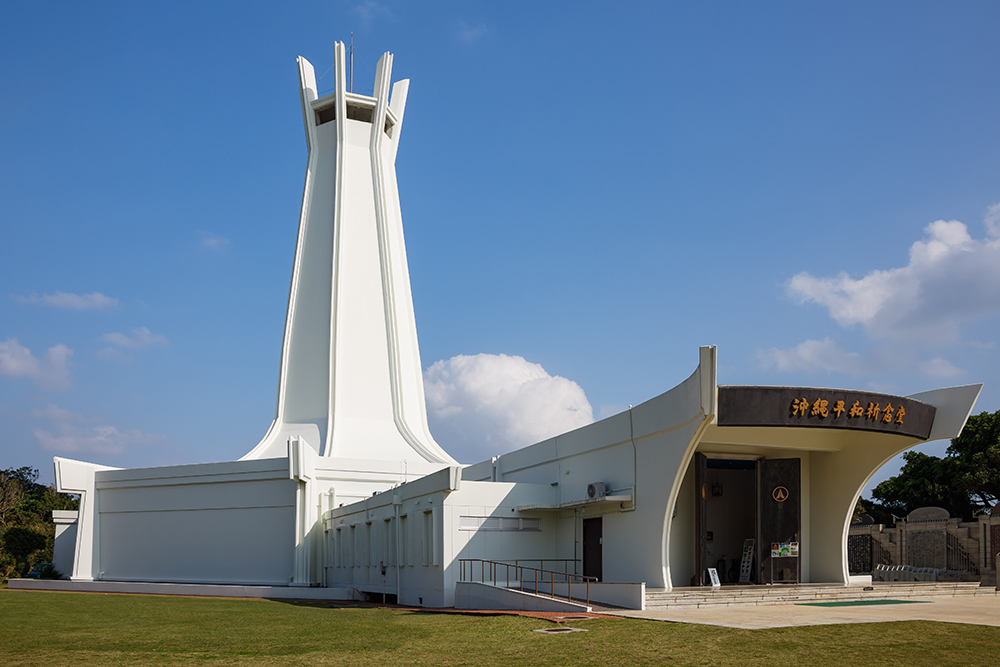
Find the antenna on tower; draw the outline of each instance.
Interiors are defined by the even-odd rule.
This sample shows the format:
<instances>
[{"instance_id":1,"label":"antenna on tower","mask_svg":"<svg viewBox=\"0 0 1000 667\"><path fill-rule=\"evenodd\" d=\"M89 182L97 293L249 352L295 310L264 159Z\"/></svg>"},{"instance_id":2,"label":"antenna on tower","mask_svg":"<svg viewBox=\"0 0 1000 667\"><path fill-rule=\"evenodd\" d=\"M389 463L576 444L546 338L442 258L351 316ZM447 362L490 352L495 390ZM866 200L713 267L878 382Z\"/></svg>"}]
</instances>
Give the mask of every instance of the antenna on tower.
<instances>
[{"instance_id":1,"label":"antenna on tower","mask_svg":"<svg viewBox=\"0 0 1000 667\"><path fill-rule=\"evenodd\" d=\"M351 33L350 56L350 64L349 87L349 92L353 93L353 71L354 51L353 36L353 32Z\"/></svg>"}]
</instances>

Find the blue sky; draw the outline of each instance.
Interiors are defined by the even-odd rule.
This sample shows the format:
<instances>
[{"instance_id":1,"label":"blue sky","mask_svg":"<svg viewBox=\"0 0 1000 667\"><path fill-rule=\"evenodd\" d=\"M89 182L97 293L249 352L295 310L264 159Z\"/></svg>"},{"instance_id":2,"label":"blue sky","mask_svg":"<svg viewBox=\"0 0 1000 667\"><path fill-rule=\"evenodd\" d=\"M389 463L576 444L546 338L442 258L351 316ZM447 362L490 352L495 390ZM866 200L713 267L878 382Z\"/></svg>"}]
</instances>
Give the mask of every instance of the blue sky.
<instances>
[{"instance_id":1,"label":"blue sky","mask_svg":"<svg viewBox=\"0 0 1000 667\"><path fill-rule=\"evenodd\" d=\"M522 431L471 442L469 429L499 433L512 423L537 420L555 428L562 407L598 418L663 392L691 374L699 345L719 345L719 383L849 387L905 394L953 384L987 383L975 411L1000 409L1000 121L1000 6L996 3L489 3L485 2L77 3L13 4L0 27L0 426L0 467L34 465L51 482L53 454L129 467L237 459L256 445L273 417L280 347L306 156L294 58L303 54L321 75L332 63L334 41L356 38L355 91L370 90L381 52L395 53L393 80L412 79L397 167L423 366L453 369L468 355L463 372L543 378L553 397L494 406L488 421L450 424L432 416L432 428L444 447L464 463L525 442ZM458 391L433 398L461 403L471 413L491 399ZM931 443L921 449L940 454L948 443Z\"/></svg>"}]
</instances>

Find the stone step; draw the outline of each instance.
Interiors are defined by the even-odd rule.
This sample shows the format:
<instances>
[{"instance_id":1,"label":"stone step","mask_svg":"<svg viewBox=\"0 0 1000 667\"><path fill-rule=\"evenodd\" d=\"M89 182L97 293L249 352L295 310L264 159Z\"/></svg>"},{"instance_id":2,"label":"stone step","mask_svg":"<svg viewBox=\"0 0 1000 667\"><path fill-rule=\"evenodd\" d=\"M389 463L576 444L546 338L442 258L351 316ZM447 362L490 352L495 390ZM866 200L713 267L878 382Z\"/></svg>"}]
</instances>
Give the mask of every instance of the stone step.
<instances>
[{"instance_id":1,"label":"stone step","mask_svg":"<svg viewBox=\"0 0 1000 667\"><path fill-rule=\"evenodd\" d=\"M785 604L890 599L907 599L917 597L943 597L997 595L997 591L991 587L982 587L976 582L939 582L935 583L901 583L875 584L869 592L859 587L827 586L786 587L754 586L724 588L719 590L691 589L669 591L661 590L646 591L646 609L754 606Z\"/></svg>"}]
</instances>

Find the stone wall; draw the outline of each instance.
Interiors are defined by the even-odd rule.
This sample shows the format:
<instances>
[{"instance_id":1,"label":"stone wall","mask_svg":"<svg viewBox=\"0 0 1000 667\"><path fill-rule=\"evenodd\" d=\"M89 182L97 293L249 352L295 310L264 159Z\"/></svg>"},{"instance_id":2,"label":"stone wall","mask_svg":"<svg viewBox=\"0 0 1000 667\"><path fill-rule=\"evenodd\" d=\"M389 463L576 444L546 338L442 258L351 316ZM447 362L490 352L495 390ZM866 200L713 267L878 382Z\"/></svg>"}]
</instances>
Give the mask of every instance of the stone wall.
<instances>
[{"instance_id":1,"label":"stone wall","mask_svg":"<svg viewBox=\"0 0 1000 667\"><path fill-rule=\"evenodd\" d=\"M1000 550L1000 516L981 515L976 522L963 522L949 516L946 510L939 508L922 508L911 513L906 520L892 526L877 524L852 524L849 530L851 536L870 534L873 553L871 561L873 571L878 565L891 566L909 566L917 568L934 568L950 578L996 582L996 567L997 555Z\"/></svg>"}]
</instances>

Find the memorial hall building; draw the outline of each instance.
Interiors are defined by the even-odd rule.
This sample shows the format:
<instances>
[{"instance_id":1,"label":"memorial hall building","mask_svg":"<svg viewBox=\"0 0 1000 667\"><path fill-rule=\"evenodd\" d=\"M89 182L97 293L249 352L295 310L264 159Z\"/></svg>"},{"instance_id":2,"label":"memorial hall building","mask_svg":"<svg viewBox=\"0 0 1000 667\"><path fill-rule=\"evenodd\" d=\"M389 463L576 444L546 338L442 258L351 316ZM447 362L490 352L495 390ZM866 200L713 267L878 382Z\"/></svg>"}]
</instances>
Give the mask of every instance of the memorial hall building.
<instances>
[{"instance_id":1,"label":"memorial hall building","mask_svg":"<svg viewBox=\"0 0 1000 667\"><path fill-rule=\"evenodd\" d=\"M432 437L428 425L395 170L409 81L391 82L392 54L380 58L371 97L347 91L344 45L337 43L334 92L319 98L312 65L297 59L308 157L281 356L276 414L265 437L238 461L122 470L63 458L54 459L58 491L81 495L79 513L58 513L55 565L80 590L177 592L344 599L366 594L428 607L553 608L544 591L610 604L642 609L647 591L711 584L712 574L725 583L825 583L845 586L866 584L848 574L847 535L856 502L872 474L897 454L926 441L958 436L975 403L982 385L959 386L903 396L833 388L719 385L716 347L690 350L691 373L666 392L617 415L474 465L460 466Z\"/></svg>"}]
</instances>

